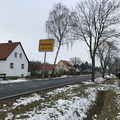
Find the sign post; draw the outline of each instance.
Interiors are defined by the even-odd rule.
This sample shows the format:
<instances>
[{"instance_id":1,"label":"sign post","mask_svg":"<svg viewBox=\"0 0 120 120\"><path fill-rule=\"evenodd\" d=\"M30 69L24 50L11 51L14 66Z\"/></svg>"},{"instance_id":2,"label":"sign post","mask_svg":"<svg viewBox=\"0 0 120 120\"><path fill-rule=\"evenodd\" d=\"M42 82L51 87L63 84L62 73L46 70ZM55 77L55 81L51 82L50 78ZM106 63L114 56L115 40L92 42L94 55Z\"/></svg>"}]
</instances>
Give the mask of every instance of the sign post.
<instances>
[{"instance_id":1,"label":"sign post","mask_svg":"<svg viewBox=\"0 0 120 120\"><path fill-rule=\"evenodd\" d=\"M46 57L46 53L48 52L52 52L54 48L54 40L52 39L43 39L45 40L40 40L39 43L39 52L45 52L44 57L43 71L42 76L42 82L41 95L42 97L43 93L42 94L43 91L43 87L44 83L43 85L45 71L45 67Z\"/></svg>"}]
</instances>

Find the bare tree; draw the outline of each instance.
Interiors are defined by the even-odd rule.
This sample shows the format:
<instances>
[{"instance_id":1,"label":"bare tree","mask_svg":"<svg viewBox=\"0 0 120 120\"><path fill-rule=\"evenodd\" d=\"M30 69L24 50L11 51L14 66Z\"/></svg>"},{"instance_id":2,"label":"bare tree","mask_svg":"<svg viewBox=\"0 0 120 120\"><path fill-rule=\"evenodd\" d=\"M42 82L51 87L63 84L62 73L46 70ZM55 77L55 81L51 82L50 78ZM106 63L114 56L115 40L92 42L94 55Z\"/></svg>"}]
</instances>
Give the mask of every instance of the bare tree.
<instances>
[{"instance_id":1,"label":"bare tree","mask_svg":"<svg viewBox=\"0 0 120 120\"><path fill-rule=\"evenodd\" d=\"M76 39L81 39L79 40L85 41L89 49L90 55L92 62L92 81L94 81L95 75L95 60L96 52L99 46L100 45L106 41L111 38L114 38L118 36L119 34L117 30L116 29L115 25L119 24L120 23L119 19L119 15L117 14L119 10L118 9L120 8L119 3L114 2L116 1L106 0L86 0L82 2L77 4L76 8L73 11L71 23L72 23L72 26L74 26L73 32Z\"/></svg>"},{"instance_id":2,"label":"bare tree","mask_svg":"<svg viewBox=\"0 0 120 120\"><path fill-rule=\"evenodd\" d=\"M73 65L75 69L80 68L80 64L82 63L81 59L78 57L71 57L73 58L69 58L71 59L69 60L71 64L72 62L72 66Z\"/></svg>"},{"instance_id":3,"label":"bare tree","mask_svg":"<svg viewBox=\"0 0 120 120\"><path fill-rule=\"evenodd\" d=\"M59 4L55 4L52 10L49 14L48 22L47 20L46 23L46 31L48 34L48 36L53 38L54 40L55 38L55 45L57 48L57 50L54 62L54 67L52 73L52 77L54 74L55 66L56 62L60 49L62 45L67 44L69 43L68 39L67 39L69 35L69 31L71 30L70 21L71 17L69 9L61 3L57 3Z\"/></svg>"},{"instance_id":4,"label":"bare tree","mask_svg":"<svg viewBox=\"0 0 120 120\"><path fill-rule=\"evenodd\" d=\"M36 71L40 70L39 69L39 65L42 63L39 61L30 61L29 63L28 70L29 68L29 72L31 72L31 76L37 75Z\"/></svg>"},{"instance_id":5,"label":"bare tree","mask_svg":"<svg viewBox=\"0 0 120 120\"><path fill-rule=\"evenodd\" d=\"M120 72L120 57L117 56L117 58L116 56L113 62L113 65L114 73L116 73Z\"/></svg>"},{"instance_id":6,"label":"bare tree","mask_svg":"<svg viewBox=\"0 0 120 120\"><path fill-rule=\"evenodd\" d=\"M111 65L110 65L113 60L117 55L118 51L118 49L114 42L115 41L111 42L106 42L102 44L98 47L97 54L97 56L100 60L100 62L102 70L102 75L103 79L106 71L107 65L110 69Z\"/></svg>"}]
</instances>

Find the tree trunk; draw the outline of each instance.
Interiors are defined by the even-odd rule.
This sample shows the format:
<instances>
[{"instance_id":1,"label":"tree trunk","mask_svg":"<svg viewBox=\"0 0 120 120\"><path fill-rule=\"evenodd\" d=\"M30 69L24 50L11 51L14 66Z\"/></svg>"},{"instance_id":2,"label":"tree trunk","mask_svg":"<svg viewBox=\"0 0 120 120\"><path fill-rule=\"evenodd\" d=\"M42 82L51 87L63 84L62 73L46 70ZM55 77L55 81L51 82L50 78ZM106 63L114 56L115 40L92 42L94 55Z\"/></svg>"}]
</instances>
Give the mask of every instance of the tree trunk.
<instances>
[{"instance_id":1,"label":"tree trunk","mask_svg":"<svg viewBox=\"0 0 120 120\"><path fill-rule=\"evenodd\" d=\"M106 68L103 68L102 78L103 77L104 79Z\"/></svg>"},{"instance_id":2,"label":"tree trunk","mask_svg":"<svg viewBox=\"0 0 120 120\"><path fill-rule=\"evenodd\" d=\"M55 55L54 65L52 71L52 77L54 77L55 68L56 66L55 67L57 59L60 49L60 44L57 50L56 57Z\"/></svg>"},{"instance_id":3,"label":"tree trunk","mask_svg":"<svg viewBox=\"0 0 120 120\"><path fill-rule=\"evenodd\" d=\"M92 74L91 78L94 83L95 75L95 56L93 56L92 59Z\"/></svg>"},{"instance_id":4,"label":"tree trunk","mask_svg":"<svg viewBox=\"0 0 120 120\"><path fill-rule=\"evenodd\" d=\"M109 65L108 66L109 70L108 68L108 75L110 75L112 71L111 70L112 67Z\"/></svg>"}]
</instances>

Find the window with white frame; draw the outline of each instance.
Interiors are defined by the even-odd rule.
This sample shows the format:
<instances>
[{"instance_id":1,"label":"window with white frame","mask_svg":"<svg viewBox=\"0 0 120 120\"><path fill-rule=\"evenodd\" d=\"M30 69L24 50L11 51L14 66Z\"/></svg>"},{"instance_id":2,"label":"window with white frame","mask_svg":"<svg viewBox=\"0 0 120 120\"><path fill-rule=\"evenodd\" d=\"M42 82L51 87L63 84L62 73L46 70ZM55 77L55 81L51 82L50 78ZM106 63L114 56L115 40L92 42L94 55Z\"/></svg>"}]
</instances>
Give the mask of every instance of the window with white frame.
<instances>
[{"instance_id":1,"label":"window with white frame","mask_svg":"<svg viewBox=\"0 0 120 120\"><path fill-rule=\"evenodd\" d=\"M24 64L21 64L21 69L24 69Z\"/></svg>"},{"instance_id":2,"label":"window with white frame","mask_svg":"<svg viewBox=\"0 0 120 120\"><path fill-rule=\"evenodd\" d=\"M20 53L20 58L22 58L22 53Z\"/></svg>"},{"instance_id":3,"label":"window with white frame","mask_svg":"<svg viewBox=\"0 0 120 120\"><path fill-rule=\"evenodd\" d=\"M17 52L15 52L14 55L15 58L17 58Z\"/></svg>"},{"instance_id":4,"label":"window with white frame","mask_svg":"<svg viewBox=\"0 0 120 120\"><path fill-rule=\"evenodd\" d=\"M13 69L14 67L14 63L10 63L10 68Z\"/></svg>"}]
</instances>

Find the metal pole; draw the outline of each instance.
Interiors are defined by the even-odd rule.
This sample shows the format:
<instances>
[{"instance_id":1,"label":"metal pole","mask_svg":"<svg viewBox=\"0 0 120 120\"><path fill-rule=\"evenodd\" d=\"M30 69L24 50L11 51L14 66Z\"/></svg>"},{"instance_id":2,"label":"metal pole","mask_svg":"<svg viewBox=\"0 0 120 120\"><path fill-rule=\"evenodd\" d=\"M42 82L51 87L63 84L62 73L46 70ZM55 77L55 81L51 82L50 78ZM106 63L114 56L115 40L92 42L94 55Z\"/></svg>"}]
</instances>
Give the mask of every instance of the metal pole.
<instances>
[{"instance_id":1,"label":"metal pole","mask_svg":"<svg viewBox=\"0 0 120 120\"><path fill-rule=\"evenodd\" d=\"M43 68L42 81L42 85L41 92L41 96L43 96L43 89L44 83L43 85L44 80L45 68L46 57L46 53L45 51L44 57L44 61Z\"/></svg>"}]
</instances>

